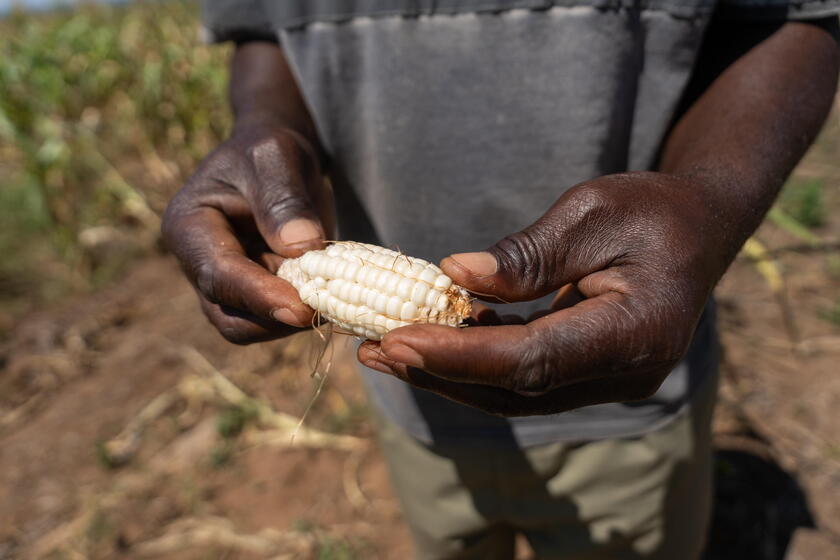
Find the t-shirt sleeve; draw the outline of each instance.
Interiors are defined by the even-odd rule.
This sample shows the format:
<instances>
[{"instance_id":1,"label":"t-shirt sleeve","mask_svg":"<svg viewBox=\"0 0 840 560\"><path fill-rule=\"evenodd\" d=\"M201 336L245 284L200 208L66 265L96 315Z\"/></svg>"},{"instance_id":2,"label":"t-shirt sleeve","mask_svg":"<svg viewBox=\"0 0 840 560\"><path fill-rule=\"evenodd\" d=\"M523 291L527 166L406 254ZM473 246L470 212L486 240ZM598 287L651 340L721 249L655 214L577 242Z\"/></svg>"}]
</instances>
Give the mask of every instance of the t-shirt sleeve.
<instances>
[{"instance_id":1,"label":"t-shirt sleeve","mask_svg":"<svg viewBox=\"0 0 840 560\"><path fill-rule=\"evenodd\" d=\"M205 37L208 42L218 42L231 41L240 42L252 40L277 40L276 32L265 12L262 0L204 0L202 12L203 28Z\"/></svg>"},{"instance_id":2,"label":"t-shirt sleeve","mask_svg":"<svg viewBox=\"0 0 840 560\"><path fill-rule=\"evenodd\" d=\"M769 21L770 20L806 20L837 16L840 12L840 0L719 0L717 7L718 12L729 18L739 19Z\"/></svg>"}]
</instances>

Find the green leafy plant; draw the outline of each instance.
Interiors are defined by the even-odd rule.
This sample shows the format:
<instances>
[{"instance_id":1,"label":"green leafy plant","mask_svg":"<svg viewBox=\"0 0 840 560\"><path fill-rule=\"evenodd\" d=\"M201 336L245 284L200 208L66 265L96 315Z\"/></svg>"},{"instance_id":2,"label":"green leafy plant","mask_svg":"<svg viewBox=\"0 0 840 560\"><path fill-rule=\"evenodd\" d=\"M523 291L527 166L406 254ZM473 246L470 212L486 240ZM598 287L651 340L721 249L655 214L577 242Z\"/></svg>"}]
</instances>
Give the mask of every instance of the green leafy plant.
<instances>
[{"instance_id":1,"label":"green leafy plant","mask_svg":"<svg viewBox=\"0 0 840 560\"><path fill-rule=\"evenodd\" d=\"M819 179L812 179L804 180L795 178L790 180L784 188L780 200L780 205L783 211L799 223L808 228L817 228L823 226L826 220L826 208L823 193L823 181Z\"/></svg>"},{"instance_id":2,"label":"green leafy plant","mask_svg":"<svg viewBox=\"0 0 840 560\"><path fill-rule=\"evenodd\" d=\"M825 309L820 312L820 316L825 320L833 324L838 327L840 327L840 298L838 298L831 307Z\"/></svg>"},{"instance_id":3,"label":"green leafy plant","mask_svg":"<svg viewBox=\"0 0 840 560\"><path fill-rule=\"evenodd\" d=\"M258 412L257 407L252 403L246 402L236 406L229 407L221 411L217 418L216 425L218 433L224 438L231 439L239 435L248 423L255 421L258 417Z\"/></svg>"},{"instance_id":4,"label":"green leafy plant","mask_svg":"<svg viewBox=\"0 0 840 560\"><path fill-rule=\"evenodd\" d=\"M6 325L33 306L111 281L133 257L156 249L159 211L198 161L228 132L229 120L226 97L226 48L203 45L198 38L198 6L194 1L130 3L114 6L80 4L75 9L36 14L15 12L0 21L0 174L4 178L0 196L0 251L5 256L0 265L0 336Z\"/></svg>"},{"instance_id":5,"label":"green leafy plant","mask_svg":"<svg viewBox=\"0 0 840 560\"><path fill-rule=\"evenodd\" d=\"M329 536L322 536L319 541L318 550L318 560L357 560L364 557L360 554L359 547L349 541Z\"/></svg>"}]
</instances>

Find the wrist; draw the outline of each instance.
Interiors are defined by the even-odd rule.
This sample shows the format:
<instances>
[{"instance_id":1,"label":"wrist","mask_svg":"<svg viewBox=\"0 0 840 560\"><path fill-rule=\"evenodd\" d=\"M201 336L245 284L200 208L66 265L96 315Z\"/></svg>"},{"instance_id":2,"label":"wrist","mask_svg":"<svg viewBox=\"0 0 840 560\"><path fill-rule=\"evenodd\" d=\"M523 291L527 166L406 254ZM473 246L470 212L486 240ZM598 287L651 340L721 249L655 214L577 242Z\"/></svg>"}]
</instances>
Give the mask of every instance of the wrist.
<instances>
[{"instance_id":1,"label":"wrist","mask_svg":"<svg viewBox=\"0 0 840 560\"><path fill-rule=\"evenodd\" d=\"M628 182L628 196L623 196L626 212L643 225L651 219L656 223L650 226L654 230L667 224L660 234L670 241L663 245L670 249L660 254L669 254L676 265L675 270L680 270L692 277L715 283L724 272L754 229L752 215L756 210L731 197L735 191L732 178L696 170L685 172L669 170L652 172L632 172L619 175L623 182Z\"/></svg>"},{"instance_id":2,"label":"wrist","mask_svg":"<svg viewBox=\"0 0 840 560\"><path fill-rule=\"evenodd\" d=\"M247 148L260 143L268 139L279 140L284 149L295 151L309 160L319 169L324 168L324 159L323 154L316 139L309 138L307 134L296 129L282 119L269 116L264 117L256 113L237 118L229 139L234 143Z\"/></svg>"},{"instance_id":3,"label":"wrist","mask_svg":"<svg viewBox=\"0 0 840 560\"><path fill-rule=\"evenodd\" d=\"M300 91L293 73L279 45L272 43L254 42L238 46L231 61L230 98L234 116L233 136L252 135L256 132L271 135L278 133L293 135L307 151L321 155L316 128Z\"/></svg>"}]
</instances>

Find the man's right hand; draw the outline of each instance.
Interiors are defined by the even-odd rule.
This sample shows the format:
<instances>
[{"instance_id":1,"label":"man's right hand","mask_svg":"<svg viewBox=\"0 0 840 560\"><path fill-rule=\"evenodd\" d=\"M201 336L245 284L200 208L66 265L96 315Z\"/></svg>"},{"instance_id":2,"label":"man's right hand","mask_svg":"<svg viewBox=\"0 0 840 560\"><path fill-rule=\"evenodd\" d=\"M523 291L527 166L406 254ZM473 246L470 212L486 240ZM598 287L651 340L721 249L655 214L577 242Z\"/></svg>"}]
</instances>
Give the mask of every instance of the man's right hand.
<instances>
[{"instance_id":1,"label":"man's right hand","mask_svg":"<svg viewBox=\"0 0 840 560\"><path fill-rule=\"evenodd\" d=\"M228 341L243 344L282 337L312 324L313 310L301 302L295 289L273 274L284 258L295 257L307 250L323 247L325 232L317 211L318 201L310 194L323 192L324 186L316 153L302 136L287 129L269 126L237 129L233 136L210 154L169 204L163 219L164 238L196 290L205 315Z\"/></svg>"}]
</instances>

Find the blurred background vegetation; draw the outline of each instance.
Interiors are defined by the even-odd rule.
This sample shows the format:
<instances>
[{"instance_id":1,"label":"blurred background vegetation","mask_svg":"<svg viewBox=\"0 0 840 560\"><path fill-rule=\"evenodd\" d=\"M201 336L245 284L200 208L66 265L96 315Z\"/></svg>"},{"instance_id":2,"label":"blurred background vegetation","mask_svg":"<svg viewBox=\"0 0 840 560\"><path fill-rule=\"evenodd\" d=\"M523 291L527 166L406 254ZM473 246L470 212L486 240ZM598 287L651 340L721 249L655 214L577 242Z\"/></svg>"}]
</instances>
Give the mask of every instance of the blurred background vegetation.
<instances>
[{"instance_id":1,"label":"blurred background vegetation","mask_svg":"<svg viewBox=\"0 0 840 560\"><path fill-rule=\"evenodd\" d=\"M17 318L36 306L101 286L115 277L126 262L155 248L159 214L169 197L202 156L224 136L229 124L226 96L226 48L206 46L199 41L198 3L177 1L162 3L132 3L114 6L92 5L34 14L17 10L0 20L0 209L0 340Z\"/></svg>"}]
</instances>

